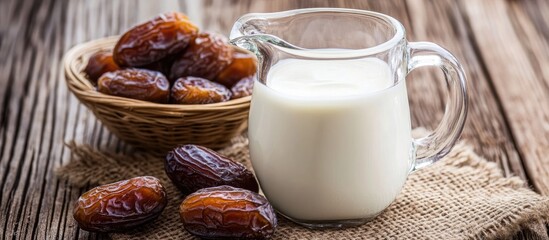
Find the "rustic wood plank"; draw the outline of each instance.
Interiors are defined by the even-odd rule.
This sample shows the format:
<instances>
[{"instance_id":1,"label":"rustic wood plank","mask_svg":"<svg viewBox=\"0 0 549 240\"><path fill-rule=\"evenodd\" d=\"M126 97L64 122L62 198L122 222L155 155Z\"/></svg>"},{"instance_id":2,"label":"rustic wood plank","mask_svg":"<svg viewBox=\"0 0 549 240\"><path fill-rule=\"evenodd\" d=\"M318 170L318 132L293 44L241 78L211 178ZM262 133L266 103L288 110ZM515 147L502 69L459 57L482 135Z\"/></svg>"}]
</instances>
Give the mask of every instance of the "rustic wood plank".
<instances>
[{"instance_id":1,"label":"rustic wood plank","mask_svg":"<svg viewBox=\"0 0 549 240\"><path fill-rule=\"evenodd\" d=\"M515 1L510 3L509 6L511 10L510 15L515 30L518 36L530 61L532 68L536 73L539 80L547 92L549 88L549 17L547 13L549 12L549 1L532 0L534 1Z\"/></svg>"},{"instance_id":2,"label":"rustic wood plank","mask_svg":"<svg viewBox=\"0 0 549 240\"><path fill-rule=\"evenodd\" d=\"M19 74L9 76L17 78L12 82L21 81L22 84L10 84L10 90L13 94L13 98L9 104L8 111L12 113L6 123L8 132L7 141L12 143L11 149L8 150L9 154L3 155L2 161L5 165L1 192L3 196L2 199L7 199L7 202L2 200L2 209L6 210L1 212L5 215L1 223L4 228L4 235L16 237L25 233L25 225L18 224L22 216L30 179L25 177L31 173L33 164L35 162L37 150L36 142L29 138L29 135L36 135L40 130L40 125L34 125L36 96L36 91L39 86L35 80L37 74L43 71L40 62L32 62L32 56L38 53L36 47L27 51L26 46L21 44L6 44L14 46L14 62L21 61L22 65L22 69L17 69L17 65L13 65L12 71ZM38 27L44 27L40 23L40 16L36 16L39 6L29 6L27 5L22 8L22 17L18 20L29 19L30 26L39 25ZM20 32L16 35L30 39L32 33L26 32ZM9 204L13 207L7 208L5 203ZM48 1L42 2L47 7ZM16 131L10 132L11 128Z\"/></svg>"},{"instance_id":3,"label":"rustic wood plank","mask_svg":"<svg viewBox=\"0 0 549 240\"><path fill-rule=\"evenodd\" d=\"M455 1L428 1L408 0L407 4L413 25L412 29L413 34L412 39L427 39L438 43L447 48L454 53L464 66L467 76L469 76L468 87L470 99L468 122L464 130L462 138L469 142L475 147L475 151L484 155L487 159L498 162L507 175L517 175L524 179L528 180L514 141L508 129L508 124L503 116L503 111L498 103L499 99L494 95L491 80L485 70L487 63L480 61L468 26ZM530 229L520 232L514 237L518 239L549 239L546 232L533 231L532 229L547 229L543 223L533 224ZM444 92L445 84L439 85L439 91ZM410 92L420 92L419 89ZM427 80L424 78L416 80Z\"/></svg>"},{"instance_id":4,"label":"rustic wood plank","mask_svg":"<svg viewBox=\"0 0 549 240\"><path fill-rule=\"evenodd\" d=\"M527 180L519 154L509 132L503 115L503 111L498 104L498 99L493 93L490 81L483 69L485 63L479 60L464 18L460 12L456 1L430 1L408 0L407 4L412 24L410 39L416 41L432 41L448 49L461 61L468 77L469 109L467 123L461 138L472 144L477 152L491 161L495 161L500 165L507 175L515 175ZM413 93L426 93L410 96L411 105L415 103L423 110L415 112L422 115L418 119L421 125L432 126L433 117L428 114L434 112L442 115L442 106L430 103L433 96L437 92L444 97L446 93L446 86L439 73L435 74L431 71L427 71L414 76L409 80L414 82L409 90ZM424 83L415 85L417 80Z\"/></svg>"},{"instance_id":5,"label":"rustic wood plank","mask_svg":"<svg viewBox=\"0 0 549 240\"><path fill-rule=\"evenodd\" d=\"M513 23L528 21L524 15L512 15L510 7L506 2L497 0L477 1L468 0L462 2L461 7L469 20L475 43L482 59L486 63L486 68L504 112L506 118L512 132L512 137L516 141L519 152L522 157L529 178L533 180L531 183L536 190L544 194L549 194L549 157L549 106L549 89L543 73L535 66L539 64L536 60L542 60L538 56L549 53L542 48L534 49L540 53L530 58L528 54L528 44L535 44L525 39L521 33L528 33L530 38L534 39L532 31L521 27L515 27Z\"/></svg>"},{"instance_id":6,"label":"rustic wood plank","mask_svg":"<svg viewBox=\"0 0 549 240\"><path fill-rule=\"evenodd\" d=\"M67 9L69 1L20 1L2 2L17 9L15 14L2 15L14 17L7 22L12 24L8 33L11 38L3 38L0 52L8 54L7 58L20 64L8 65L2 64L2 76L3 90L10 99L3 104L2 133L1 177L2 199L0 207L2 213L1 222L3 237L17 239L76 238L96 237L87 233L78 231L70 214L73 201L80 195L82 190L72 188L65 183L57 181L53 170L70 159L62 144L64 138L90 142L102 129L93 116L79 105L75 98L67 94L67 88L62 81L63 77L60 61L64 52L76 42L113 34L113 32L84 34L78 33L67 35L76 39L65 38L65 26L83 19L85 7L84 1L71 6L81 8ZM99 28L72 25L79 31ZM73 14L74 21L67 21L67 14ZM72 123L67 124L67 119L72 119Z\"/></svg>"}]
</instances>

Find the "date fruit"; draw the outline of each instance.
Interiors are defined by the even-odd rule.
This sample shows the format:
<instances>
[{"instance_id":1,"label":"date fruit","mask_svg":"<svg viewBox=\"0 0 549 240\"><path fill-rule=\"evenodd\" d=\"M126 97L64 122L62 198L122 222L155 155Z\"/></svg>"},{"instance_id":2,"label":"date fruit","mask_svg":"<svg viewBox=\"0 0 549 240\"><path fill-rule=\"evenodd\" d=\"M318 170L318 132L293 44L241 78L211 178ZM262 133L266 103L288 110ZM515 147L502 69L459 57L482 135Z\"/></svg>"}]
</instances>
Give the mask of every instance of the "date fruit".
<instances>
[{"instance_id":1,"label":"date fruit","mask_svg":"<svg viewBox=\"0 0 549 240\"><path fill-rule=\"evenodd\" d=\"M253 76L252 76L239 80L231 89L232 95L232 99L235 99L251 95L252 93L254 81Z\"/></svg>"},{"instance_id":2,"label":"date fruit","mask_svg":"<svg viewBox=\"0 0 549 240\"><path fill-rule=\"evenodd\" d=\"M173 85L171 91L171 97L172 103L185 104L207 104L211 103L222 102L230 100L232 95L229 89L220 84L202 78L189 76L177 79Z\"/></svg>"},{"instance_id":3,"label":"date fruit","mask_svg":"<svg viewBox=\"0 0 549 240\"><path fill-rule=\"evenodd\" d=\"M183 14L175 12L168 12L160 15L149 21L134 27L126 32L118 41L113 51L115 61L121 66L128 66L133 67L142 66L156 62L170 55L179 53L185 49L193 39L197 36L199 29L189 21L187 17Z\"/></svg>"},{"instance_id":4,"label":"date fruit","mask_svg":"<svg viewBox=\"0 0 549 240\"><path fill-rule=\"evenodd\" d=\"M169 99L170 89L169 82L164 75L159 72L149 70L132 68L124 69L106 73L101 76L98 81L98 91L106 94L153 102L162 103L167 103Z\"/></svg>"},{"instance_id":5,"label":"date fruit","mask_svg":"<svg viewBox=\"0 0 549 240\"><path fill-rule=\"evenodd\" d=\"M109 232L126 230L154 219L159 216L167 204L167 197L165 189L157 178L149 176L142 176L96 187L83 194L78 200L75 205L73 215L80 228L88 231L101 232Z\"/></svg>"},{"instance_id":6,"label":"date fruit","mask_svg":"<svg viewBox=\"0 0 549 240\"><path fill-rule=\"evenodd\" d=\"M168 153L165 160L165 170L168 176L177 187L185 194L191 193L203 188L225 185L247 189L251 191L258 192L259 188L252 172L248 170L241 164L233 161L225 157L220 155L214 151L204 147L188 144L190 145L182 145L177 147Z\"/></svg>"},{"instance_id":7,"label":"date fruit","mask_svg":"<svg viewBox=\"0 0 549 240\"><path fill-rule=\"evenodd\" d=\"M173 56L169 56L156 62L151 63L141 67L140 68L146 69L159 72L163 74L165 77L169 76L169 72L172 65L175 59ZM167 79L171 82L172 83L171 79Z\"/></svg>"},{"instance_id":8,"label":"date fruit","mask_svg":"<svg viewBox=\"0 0 549 240\"><path fill-rule=\"evenodd\" d=\"M232 61L229 66L228 66L219 73L216 78L215 81L224 85L229 88L235 85L239 81L244 78L252 76L256 73L257 66L257 62L255 56L251 54L247 53L234 52L232 56Z\"/></svg>"},{"instance_id":9,"label":"date fruit","mask_svg":"<svg viewBox=\"0 0 549 240\"><path fill-rule=\"evenodd\" d=\"M234 50L228 43L226 38L219 34L204 32L206 33L201 33L190 43L188 48L176 59L172 66L170 73L170 79L176 79L181 77L192 76L204 78L212 81L219 73L231 63L231 57Z\"/></svg>"},{"instance_id":10,"label":"date fruit","mask_svg":"<svg viewBox=\"0 0 549 240\"><path fill-rule=\"evenodd\" d=\"M272 207L264 197L254 192L229 186L219 186L210 188L202 189L186 197L180 206L180 216L186 230L192 234L204 238L265 239L271 237L274 233L277 226L277 217Z\"/></svg>"},{"instance_id":11,"label":"date fruit","mask_svg":"<svg viewBox=\"0 0 549 240\"><path fill-rule=\"evenodd\" d=\"M95 84L100 76L105 73L115 71L121 69L114 61L112 53L107 51L101 51L96 53L95 53L90 57L87 65L84 71L88 76L91 81Z\"/></svg>"}]
</instances>

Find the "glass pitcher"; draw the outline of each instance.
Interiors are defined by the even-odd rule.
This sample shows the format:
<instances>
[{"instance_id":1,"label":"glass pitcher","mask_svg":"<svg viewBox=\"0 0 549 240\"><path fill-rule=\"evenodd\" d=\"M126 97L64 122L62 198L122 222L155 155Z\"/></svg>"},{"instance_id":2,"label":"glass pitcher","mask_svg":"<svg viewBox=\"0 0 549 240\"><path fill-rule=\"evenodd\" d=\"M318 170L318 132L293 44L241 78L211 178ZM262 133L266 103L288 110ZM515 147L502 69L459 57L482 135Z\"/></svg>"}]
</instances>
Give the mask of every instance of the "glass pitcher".
<instances>
[{"instance_id":1,"label":"glass pitcher","mask_svg":"<svg viewBox=\"0 0 549 240\"><path fill-rule=\"evenodd\" d=\"M312 8L273 13L244 14L234 25L230 35L231 43L254 53L258 59L258 71L253 92L249 120L249 132L251 161L264 194L278 212L294 222L313 228L355 226L372 219L390 205L401 190L409 173L436 162L448 153L459 137L464 125L467 109L466 78L462 67L453 55L438 45L427 42L407 42L403 25L392 17L379 13L361 10L332 8ZM405 78L408 73L421 66L437 66L443 71L449 92L445 113L439 126L425 138L412 139L409 108Z\"/></svg>"}]
</instances>

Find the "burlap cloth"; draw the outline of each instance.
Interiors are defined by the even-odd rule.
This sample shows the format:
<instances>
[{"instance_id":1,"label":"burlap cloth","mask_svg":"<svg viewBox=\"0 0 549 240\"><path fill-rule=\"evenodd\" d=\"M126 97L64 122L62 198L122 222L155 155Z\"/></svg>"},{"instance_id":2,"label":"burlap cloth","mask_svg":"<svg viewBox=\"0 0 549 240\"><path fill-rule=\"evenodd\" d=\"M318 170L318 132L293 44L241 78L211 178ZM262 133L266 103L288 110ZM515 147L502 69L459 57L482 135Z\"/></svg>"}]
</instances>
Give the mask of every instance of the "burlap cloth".
<instances>
[{"instance_id":1,"label":"burlap cloth","mask_svg":"<svg viewBox=\"0 0 549 240\"><path fill-rule=\"evenodd\" d=\"M279 216L279 226L273 238L278 239L475 239L509 238L521 230L547 235L545 226L549 221L549 198L541 196L527 188L522 180L516 177L504 178L496 164L486 161L475 154L470 147L464 144L458 144L446 158L433 165L418 171L410 175L402 191L393 204L372 221L358 227L336 230L310 230L296 225ZM162 180L168 192L169 204L158 219L130 232L110 234L113 239L194 239L183 227L179 220L178 207L184 197L168 179L164 172L163 158L141 153L129 156L97 151L90 147L68 143L74 158L70 163L58 170L58 175L76 186L91 186L108 183L141 175L152 175ZM233 140L233 145L221 151L225 155L250 167L247 139L242 136Z\"/></svg>"}]
</instances>

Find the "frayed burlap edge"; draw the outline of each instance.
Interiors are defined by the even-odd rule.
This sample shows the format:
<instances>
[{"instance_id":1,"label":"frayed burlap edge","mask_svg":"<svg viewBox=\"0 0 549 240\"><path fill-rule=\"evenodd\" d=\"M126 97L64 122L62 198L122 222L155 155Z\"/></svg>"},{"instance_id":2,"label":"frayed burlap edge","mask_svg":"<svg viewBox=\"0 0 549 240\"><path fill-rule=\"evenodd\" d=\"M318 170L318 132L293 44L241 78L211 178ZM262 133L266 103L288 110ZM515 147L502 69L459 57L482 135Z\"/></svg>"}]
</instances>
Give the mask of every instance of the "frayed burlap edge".
<instances>
[{"instance_id":1,"label":"frayed burlap edge","mask_svg":"<svg viewBox=\"0 0 549 240\"><path fill-rule=\"evenodd\" d=\"M517 214L510 216L501 223L487 227L479 234L473 231L469 232L469 236L476 239L510 239L521 231L527 230L534 233L539 231L538 227L542 226L544 231L546 231L549 223L549 198L545 198L541 204L537 204L536 207L528 208ZM510 177L504 177L500 167L494 162L490 162L479 156L474 152L472 147L462 142L457 144L445 158L455 160L450 162L446 161L450 165L466 170L469 168L484 169L490 173L490 181L503 187L506 187L525 192L532 192L526 185L524 181L518 177L514 176ZM541 234L547 235L547 232L542 232Z\"/></svg>"}]
</instances>

